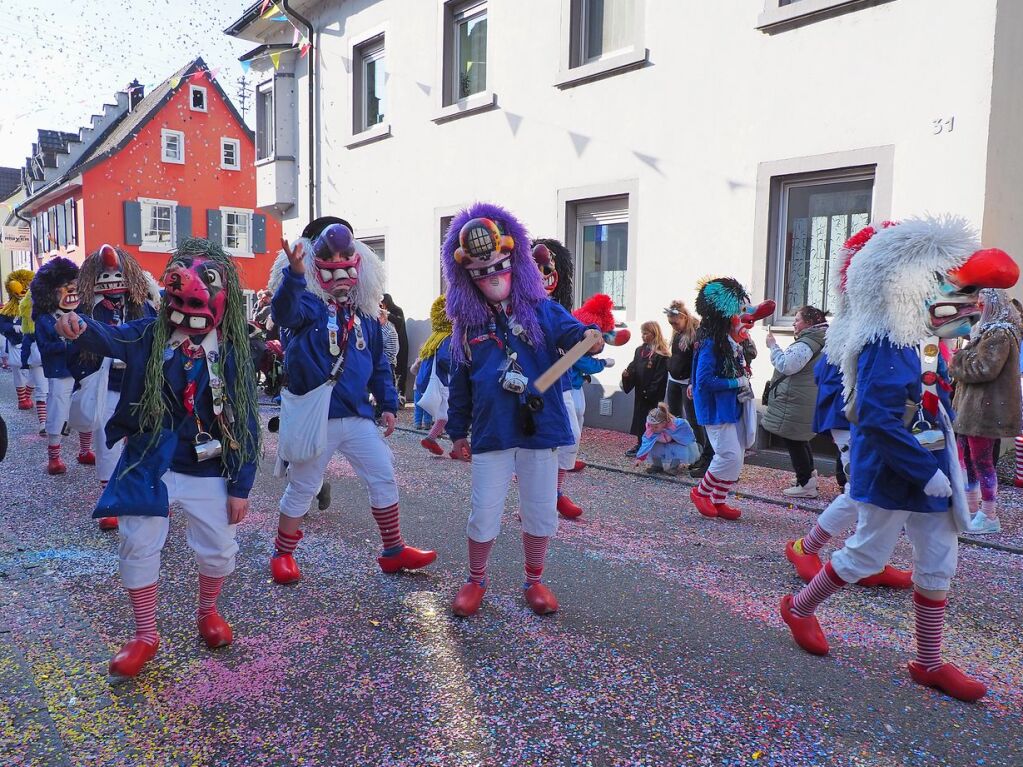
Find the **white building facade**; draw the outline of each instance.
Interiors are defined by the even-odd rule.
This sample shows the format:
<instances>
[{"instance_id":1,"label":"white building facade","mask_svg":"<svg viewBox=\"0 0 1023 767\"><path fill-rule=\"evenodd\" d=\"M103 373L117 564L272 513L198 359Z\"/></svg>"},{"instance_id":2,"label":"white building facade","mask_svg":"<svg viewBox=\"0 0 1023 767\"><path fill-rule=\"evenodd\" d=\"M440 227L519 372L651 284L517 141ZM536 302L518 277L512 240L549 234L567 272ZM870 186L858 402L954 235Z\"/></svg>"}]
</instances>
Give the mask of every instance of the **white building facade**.
<instances>
[{"instance_id":1,"label":"white building facade","mask_svg":"<svg viewBox=\"0 0 1023 767\"><path fill-rule=\"evenodd\" d=\"M281 0L277 17L261 18L259 1L228 32L261 45L246 57L262 79L257 89L258 206L283 218L285 235L294 237L314 215L340 215L385 256L389 291L404 309L414 338L424 337L430 303L442 290L438 251L448 217L473 200L495 201L515 211L533 235L562 239L575 254L577 303L595 292L609 292L636 337L642 320L664 320L663 307L676 297L692 306L697 282L706 275L735 275L756 299L778 300L775 333L791 332L791 316L804 303L826 307L829 259L848 234L869 220L954 211L974 221L986 244L1023 255L1023 219L1017 210L1023 182L1023 92L1014 76L1023 60L1023 3L1010 0L732 0L717 3L676 0ZM629 406L616 394L609 418L586 415L592 425L627 424ZM313 43L305 55L293 43L296 32L283 14ZM619 368L604 373L605 395L616 390ZM758 380L767 379L769 364L754 365ZM624 365L632 347L615 351Z\"/></svg>"}]
</instances>

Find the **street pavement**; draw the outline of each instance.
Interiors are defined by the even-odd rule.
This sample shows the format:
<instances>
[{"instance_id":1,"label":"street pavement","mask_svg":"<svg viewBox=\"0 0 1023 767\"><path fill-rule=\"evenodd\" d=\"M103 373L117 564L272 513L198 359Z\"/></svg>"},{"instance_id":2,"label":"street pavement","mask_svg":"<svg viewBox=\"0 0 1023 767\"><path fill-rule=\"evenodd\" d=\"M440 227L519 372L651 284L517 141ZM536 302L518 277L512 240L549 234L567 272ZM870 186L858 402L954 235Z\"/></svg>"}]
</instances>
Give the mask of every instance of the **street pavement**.
<instances>
[{"instance_id":1,"label":"street pavement","mask_svg":"<svg viewBox=\"0 0 1023 767\"><path fill-rule=\"evenodd\" d=\"M587 510L579 521L563 521L550 549L545 581L560 598L560 612L536 618L521 600L522 556L513 489L492 562L490 589L480 614L466 621L452 617L447 607L465 577L469 466L429 455L408 428L390 437L401 493L403 532L409 544L437 549L439 561L424 571L387 577L375 565L380 543L364 491L343 459L331 460L332 508L310 513L297 555L306 578L290 588L272 584L267 569L283 484L271 474L276 436L268 434L250 516L239 529L238 571L226 582L219 606L236 631L233 646L212 652L199 642L194 626L197 573L176 514L165 551L158 619L162 640L158 656L136 680L111 685L105 664L132 631L131 610L117 580L116 534L101 533L89 516L99 491L93 468L75 464L76 436L65 440L66 476L45 475L45 439L37 435L34 413L16 411L10 373L0 374L0 411L12 434L0 479L0 765L225 765L251 767L362 765L854 765L863 767L1022 765L1023 676L1019 613L1023 555L963 544L948 617L945 656L977 674L991 687L986 700L968 706L912 684L904 668L913 648L909 592L847 588L818 611L833 648L828 658L810 657L795 647L776 610L780 597L800 585L783 555L784 542L808 530L814 513L777 502L745 499L739 523L703 519L691 508L685 483L592 468L568 478L568 493ZM583 451L609 464L630 438L587 429ZM785 472L750 467L742 487L765 498L788 480ZM907 563L910 549L902 542L895 561ZM1018 508L1019 491L1004 491Z\"/></svg>"}]
</instances>

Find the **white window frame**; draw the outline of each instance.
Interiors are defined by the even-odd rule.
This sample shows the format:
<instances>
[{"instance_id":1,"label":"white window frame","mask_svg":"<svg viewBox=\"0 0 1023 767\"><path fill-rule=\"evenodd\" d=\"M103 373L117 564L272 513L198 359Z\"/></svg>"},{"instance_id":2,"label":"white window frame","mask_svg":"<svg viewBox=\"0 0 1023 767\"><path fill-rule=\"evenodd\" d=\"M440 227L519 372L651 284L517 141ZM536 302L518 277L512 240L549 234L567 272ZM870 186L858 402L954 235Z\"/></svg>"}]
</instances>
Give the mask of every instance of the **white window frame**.
<instances>
[{"instance_id":1,"label":"white window frame","mask_svg":"<svg viewBox=\"0 0 1023 767\"><path fill-rule=\"evenodd\" d=\"M489 66L491 58L489 0L439 0L440 4L438 39L443 41L441 54L438 58L437 82L442 84L437 89L436 113L432 119L437 124L453 119L491 109L497 106L497 96L493 88L493 74ZM487 43L487 64L486 83L483 90L463 98L458 98L458 27L460 23L481 13L486 13L488 26Z\"/></svg>"},{"instance_id":2,"label":"white window frame","mask_svg":"<svg viewBox=\"0 0 1023 767\"><path fill-rule=\"evenodd\" d=\"M140 205L140 235L142 241L139 246L139 250L144 252L169 253L176 247L176 209L178 205L177 201L152 198L137 198ZM146 242L147 221L151 218L147 214L147 208L152 206L170 207L170 223L169 242L163 244L156 242Z\"/></svg>"},{"instance_id":3,"label":"white window frame","mask_svg":"<svg viewBox=\"0 0 1023 767\"><path fill-rule=\"evenodd\" d=\"M240 140L227 137L221 137L220 152L220 167L226 170L241 171L241 144ZM233 146L234 152L235 164L230 165L225 162L225 149L229 146Z\"/></svg>"},{"instance_id":4,"label":"white window frame","mask_svg":"<svg viewBox=\"0 0 1023 767\"><path fill-rule=\"evenodd\" d=\"M189 107L190 111L206 113L208 112L208 95L206 87L189 84ZM194 106L193 94L199 91L202 95L202 100L203 106L200 108Z\"/></svg>"},{"instance_id":5,"label":"white window frame","mask_svg":"<svg viewBox=\"0 0 1023 767\"><path fill-rule=\"evenodd\" d=\"M368 247L386 264L386 256L387 238L385 234L379 233L371 233L367 231L366 233L361 233L356 237Z\"/></svg>"},{"instance_id":6,"label":"white window frame","mask_svg":"<svg viewBox=\"0 0 1023 767\"><path fill-rule=\"evenodd\" d=\"M253 321L257 297L256 291L242 288L242 293L245 306L245 313L246 321Z\"/></svg>"},{"instance_id":7,"label":"white window frame","mask_svg":"<svg viewBox=\"0 0 1023 767\"><path fill-rule=\"evenodd\" d=\"M607 200L577 202L575 214L576 229L573 241L577 262L574 272L580 276L575 285L576 292L575 301L578 306L586 299L583 295L583 238L585 227L626 223L631 234L633 226L629 216L628 199L619 197ZM627 255L625 284L623 286L623 306L614 308L614 314L623 316L630 306L628 294L629 255L627 242Z\"/></svg>"},{"instance_id":8,"label":"white window frame","mask_svg":"<svg viewBox=\"0 0 1023 767\"><path fill-rule=\"evenodd\" d=\"M459 95L460 81L460 72L458 67L460 47L458 30L461 25L479 17L486 17L488 29L487 39L488 59L490 50L489 31L489 3L485 0L478 2L471 2L452 9L452 41L451 56L449 64L449 84L452 102L467 100L488 90L485 82L481 91L463 96Z\"/></svg>"},{"instance_id":9,"label":"white window frame","mask_svg":"<svg viewBox=\"0 0 1023 767\"><path fill-rule=\"evenodd\" d=\"M179 164L185 164L185 134L181 131L166 129L161 129L161 161L166 163ZM176 137L178 144L178 150L179 158L174 158L169 156L167 150L167 145L166 140L171 137Z\"/></svg>"},{"instance_id":10,"label":"white window frame","mask_svg":"<svg viewBox=\"0 0 1023 767\"><path fill-rule=\"evenodd\" d=\"M644 46L646 0L634 0L633 15L633 27L631 41L623 47L590 59L585 59L585 11L588 0L562 0L562 44L559 69L554 85L561 89L568 88L643 67L648 62L649 52Z\"/></svg>"},{"instance_id":11,"label":"white window frame","mask_svg":"<svg viewBox=\"0 0 1023 767\"><path fill-rule=\"evenodd\" d=\"M349 100L350 112L352 117L350 137L345 145L349 150L391 136L390 112L391 108L391 92L387 70L387 26L383 25L365 31L356 39L352 40L349 47L349 55L352 62L351 71L351 84ZM369 90L366 75L366 66L369 62L383 60L384 75L383 92L383 121L371 125L367 124Z\"/></svg>"},{"instance_id":12,"label":"white window frame","mask_svg":"<svg viewBox=\"0 0 1023 767\"><path fill-rule=\"evenodd\" d=\"M256 165L274 161L276 156L276 101L277 97L275 85L275 78L271 78L258 84L255 89L256 99L256 139L255 143L256 155ZM268 128L264 125L265 121L265 113L260 111L260 104L265 95L269 95L269 107L270 119ZM268 129L268 139L266 143L267 152L261 156L259 139L261 128L264 129L264 135Z\"/></svg>"},{"instance_id":13,"label":"white window frame","mask_svg":"<svg viewBox=\"0 0 1023 767\"><path fill-rule=\"evenodd\" d=\"M254 258L254 253L252 249L253 229L253 209L248 209L229 207L221 207L221 242L225 252L235 257L250 258ZM227 237L228 215L243 215L248 217L247 238L247 249L232 248L227 246Z\"/></svg>"},{"instance_id":14,"label":"white window frame","mask_svg":"<svg viewBox=\"0 0 1023 767\"><path fill-rule=\"evenodd\" d=\"M764 0L764 10L758 17L756 28L767 33L778 31L778 28L786 28L812 22L872 4L877 4L877 0L793 0L787 4L783 4L783 0ZM886 2L892 0L880 0Z\"/></svg>"}]
</instances>

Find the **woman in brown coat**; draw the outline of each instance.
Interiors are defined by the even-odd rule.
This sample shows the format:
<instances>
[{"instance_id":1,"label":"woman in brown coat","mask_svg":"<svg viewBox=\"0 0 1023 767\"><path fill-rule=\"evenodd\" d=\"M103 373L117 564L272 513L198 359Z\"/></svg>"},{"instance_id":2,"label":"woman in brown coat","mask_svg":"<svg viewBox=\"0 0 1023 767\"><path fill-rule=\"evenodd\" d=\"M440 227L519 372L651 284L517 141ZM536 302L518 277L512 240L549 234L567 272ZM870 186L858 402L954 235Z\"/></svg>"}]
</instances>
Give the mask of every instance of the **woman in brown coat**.
<instances>
[{"instance_id":1,"label":"woman in brown coat","mask_svg":"<svg viewBox=\"0 0 1023 767\"><path fill-rule=\"evenodd\" d=\"M1015 438L1021 431L1020 350L1021 322L1019 314L1002 291L987 288L980 293L984 312L970 342L953 357L949 370L956 383L954 406L956 413L954 426L957 437L960 461L967 475L968 487L967 493L972 511L980 509L970 523L969 532L976 534L998 533L1001 529L997 514L997 477L994 465L994 446L999 438Z\"/></svg>"}]
</instances>

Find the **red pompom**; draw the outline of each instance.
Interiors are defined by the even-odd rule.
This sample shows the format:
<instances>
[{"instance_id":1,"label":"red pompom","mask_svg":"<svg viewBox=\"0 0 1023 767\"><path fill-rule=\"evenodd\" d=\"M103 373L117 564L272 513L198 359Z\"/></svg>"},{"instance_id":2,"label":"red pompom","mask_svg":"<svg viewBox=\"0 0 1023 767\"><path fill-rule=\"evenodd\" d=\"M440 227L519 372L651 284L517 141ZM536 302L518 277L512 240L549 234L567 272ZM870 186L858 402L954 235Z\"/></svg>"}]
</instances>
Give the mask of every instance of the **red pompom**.
<instances>
[{"instance_id":1,"label":"red pompom","mask_svg":"<svg viewBox=\"0 0 1023 767\"><path fill-rule=\"evenodd\" d=\"M595 294L584 302L580 308L573 312L574 317L585 324L595 324L602 333L609 332L615 328L615 323L613 315L613 300L607 294Z\"/></svg>"}]
</instances>

